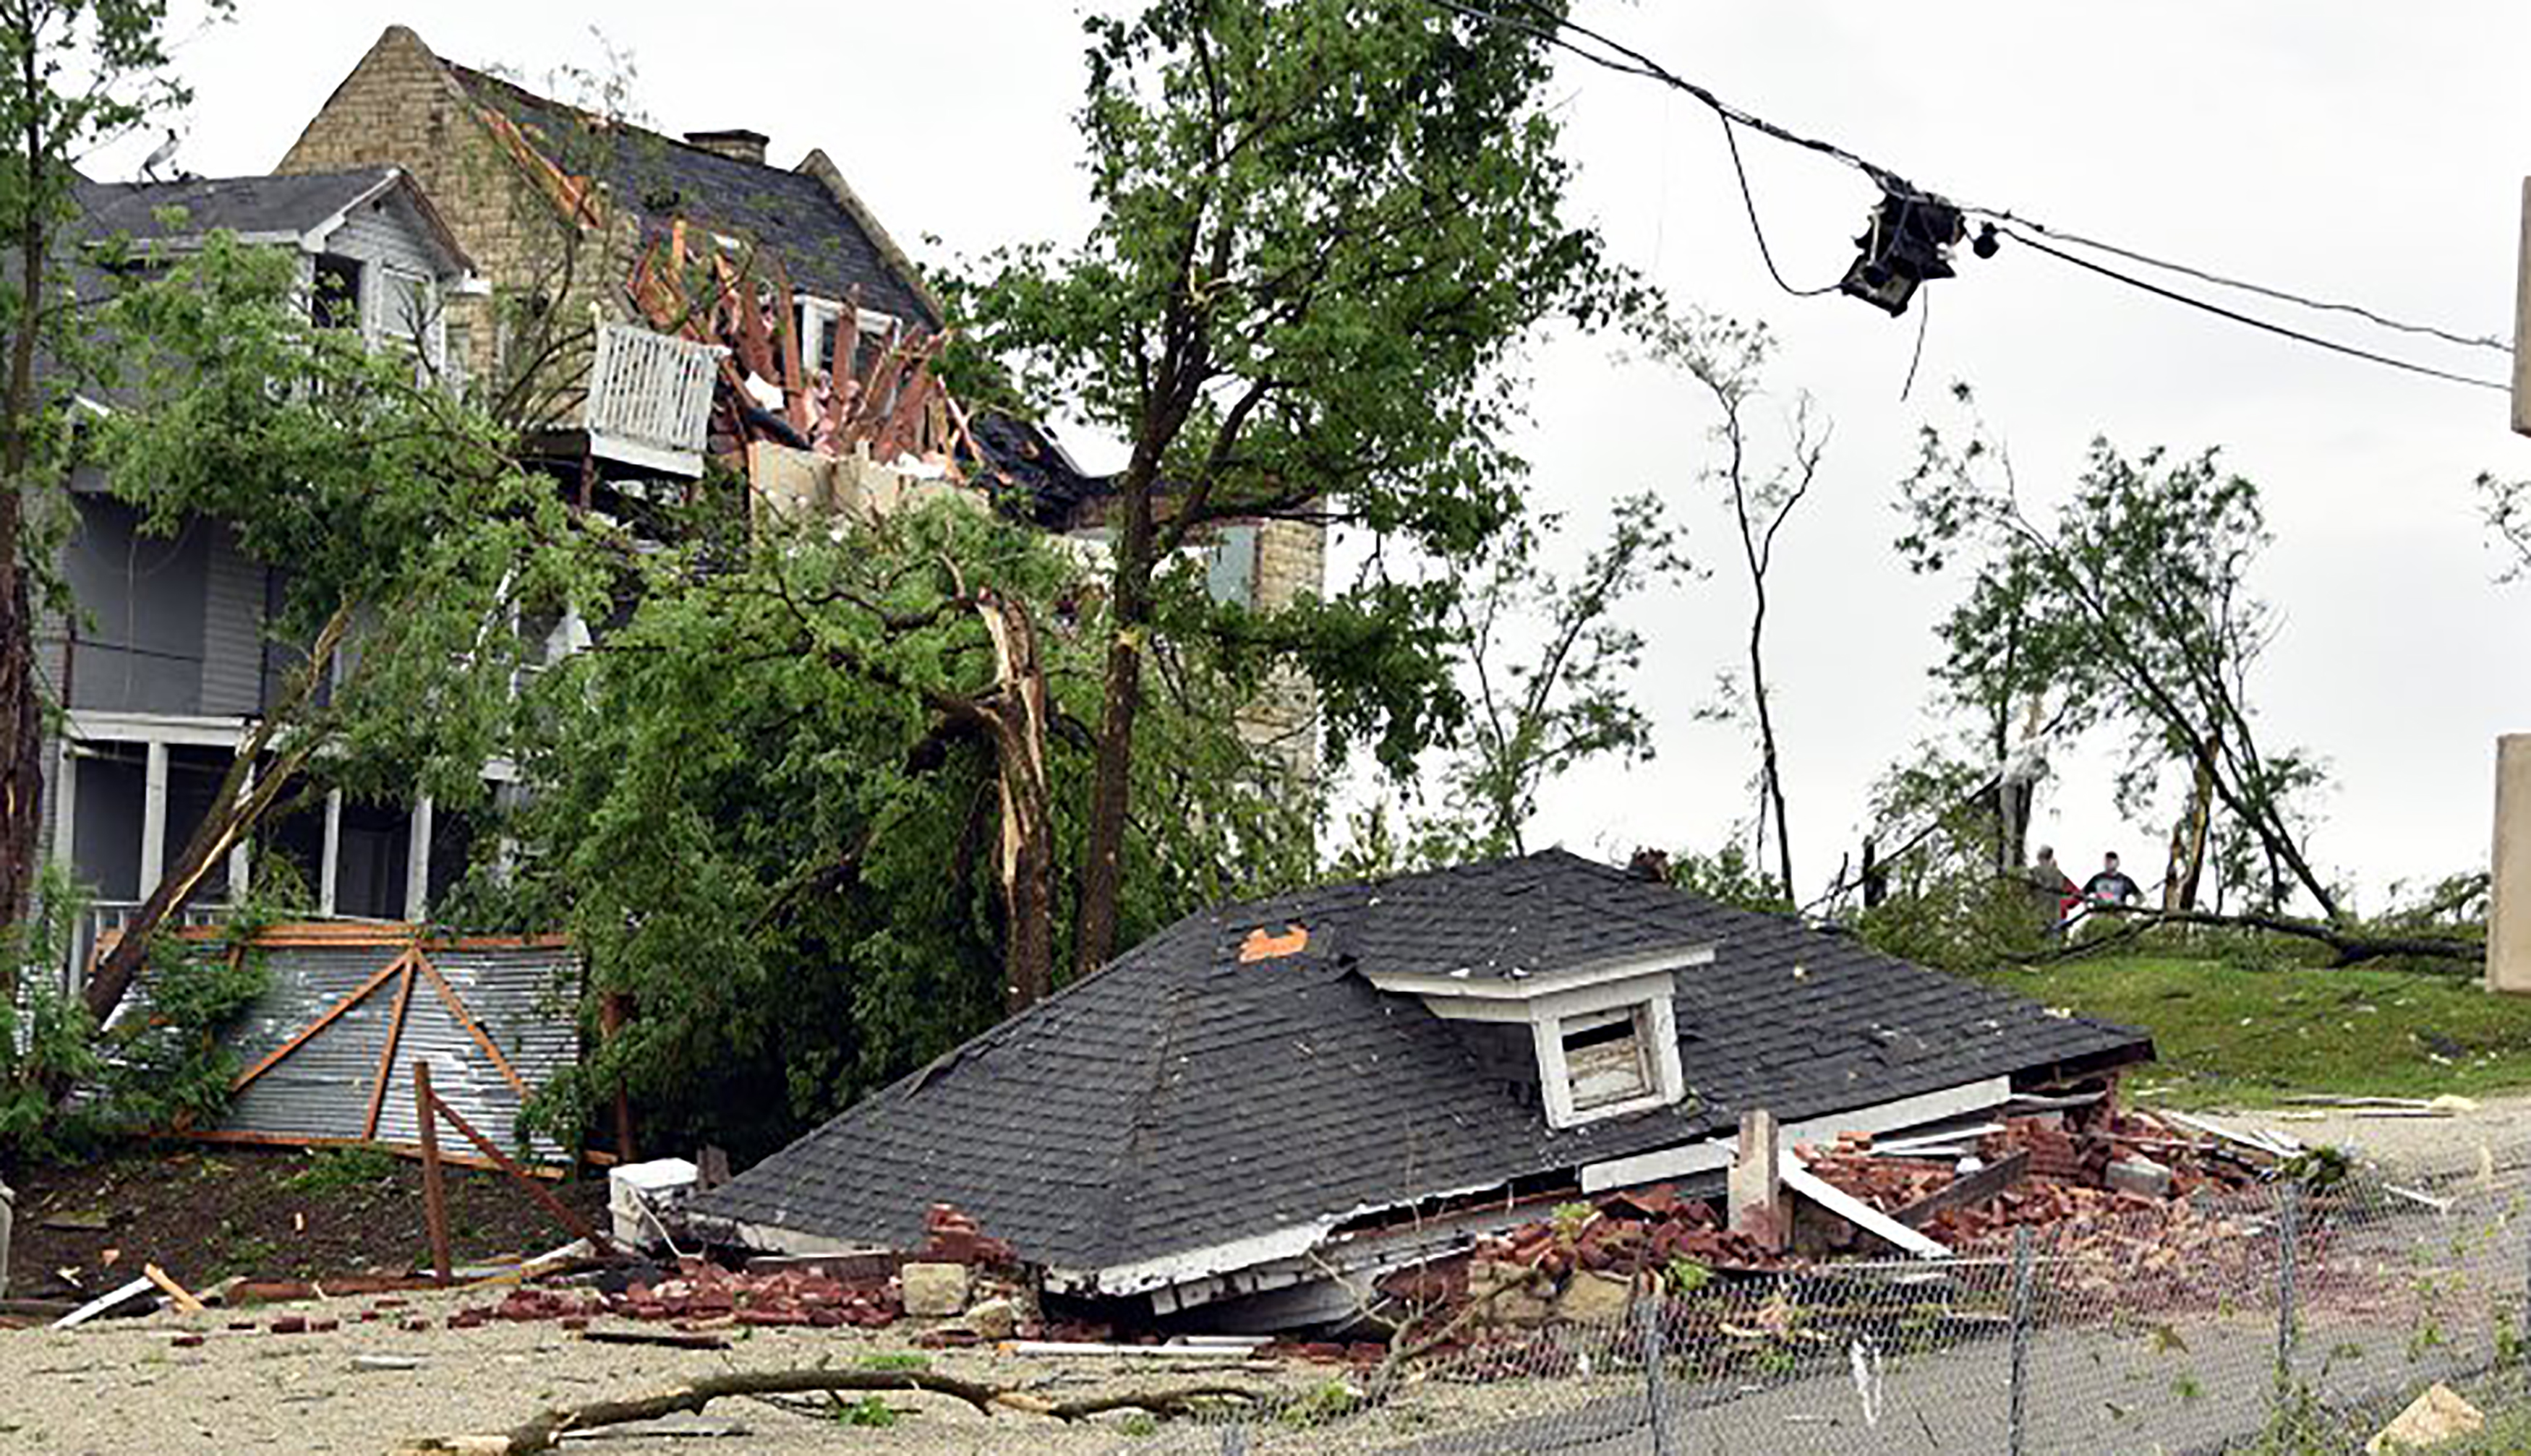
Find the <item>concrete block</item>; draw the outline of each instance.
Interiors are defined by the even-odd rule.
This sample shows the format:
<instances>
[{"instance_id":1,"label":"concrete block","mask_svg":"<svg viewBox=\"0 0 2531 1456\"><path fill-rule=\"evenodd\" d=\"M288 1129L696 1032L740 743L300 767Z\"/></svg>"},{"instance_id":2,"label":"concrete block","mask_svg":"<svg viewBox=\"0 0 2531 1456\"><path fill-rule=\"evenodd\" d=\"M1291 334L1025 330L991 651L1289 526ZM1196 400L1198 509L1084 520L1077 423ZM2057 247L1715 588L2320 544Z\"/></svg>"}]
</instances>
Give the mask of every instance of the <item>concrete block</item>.
<instances>
[{"instance_id":1,"label":"concrete block","mask_svg":"<svg viewBox=\"0 0 2531 1456\"><path fill-rule=\"evenodd\" d=\"M695 1163L681 1158L666 1158L616 1166L608 1172L610 1238L625 1248L646 1248L661 1243L661 1225L672 1231L682 1226L685 1204L696 1188L698 1173Z\"/></svg>"},{"instance_id":2,"label":"concrete block","mask_svg":"<svg viewBox=\"0 0 2531 1456\"><path fill-rule=\"evenodd\" d=\"M954 1317L965 1310L969 1289L969 1272L964 1265L954 1263L912 1261L903 1265L899 1275L904 1308L907 1315L928 1317Z\"/></svg>"},{"instance_id":3,"label":"concrete block","mask_svg":"<svg viewBox=\"0 0 2531 1456\"><path fill-rule=\"evenodd\" d=\"M1006 1297L995 1297L982 1301L966 1312L965 1324L978 1335L988 1341L1010 1340L1016 1333L1020 1311L1016 1304Z\"/></svg>"},{"instance_id":4,"label":"concrete block","mask_svg":"<svg viewBox=\"0 0 2531 1456\"><path fill-rule=\"evenodd\" d=\"M2151 1159L2139 1155L2110 1161L2106 1168L2106 1184L2112 1191L2159 1199L2169 1197L2173 1175L2170 1169Z\"/></svg>"},{"instance_id":5,"label":"concrete block","mask_svg":"<svg viewBox=\"0 0 2531 1456\"><path fill-rule=\"evenodd\" d=\"M2447 1385L2437 1381L2365 1444L2366 1456L2385 1456L2401 1451L2425 1450L2480 1432L2486 1424L2483 1414Z\"/></svg>"}]
</instances>

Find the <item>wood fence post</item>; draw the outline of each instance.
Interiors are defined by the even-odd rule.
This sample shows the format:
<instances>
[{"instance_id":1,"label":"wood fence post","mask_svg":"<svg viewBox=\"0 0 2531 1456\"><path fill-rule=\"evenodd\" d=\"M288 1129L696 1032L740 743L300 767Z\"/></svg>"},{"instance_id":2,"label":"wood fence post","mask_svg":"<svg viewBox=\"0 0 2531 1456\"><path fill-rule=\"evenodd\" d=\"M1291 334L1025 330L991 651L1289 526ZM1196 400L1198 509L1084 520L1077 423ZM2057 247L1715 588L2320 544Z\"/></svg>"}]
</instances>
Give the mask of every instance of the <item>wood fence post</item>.
<instances>
[{"instance_id":1,"label":"wood fence post","mask_svg":"<svg viewBox=\"0 0 2531 1456\"><path fill-rule=\"evenodd\" d=\"M453 1280L445 1199L444 1178L436 1134L435 1097L431 1088L429 1063L424 1059L417 1059L412 1068L418 1126L423 1171L425 1212L436 1282L444 1287Z\"/></svg>"}]
</instances>

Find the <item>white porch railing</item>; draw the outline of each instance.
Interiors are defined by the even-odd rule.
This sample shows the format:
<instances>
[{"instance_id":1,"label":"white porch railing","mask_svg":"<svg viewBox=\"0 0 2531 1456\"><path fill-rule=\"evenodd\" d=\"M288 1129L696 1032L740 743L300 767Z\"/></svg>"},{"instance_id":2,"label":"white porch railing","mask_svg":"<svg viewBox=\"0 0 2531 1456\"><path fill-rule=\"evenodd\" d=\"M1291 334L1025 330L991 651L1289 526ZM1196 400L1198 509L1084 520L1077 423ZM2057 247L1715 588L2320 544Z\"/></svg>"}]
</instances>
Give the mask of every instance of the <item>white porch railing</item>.
<instances>
[{"instance_id":1,"label":"white porch railing","mask_svg":"<svg viewBox=\"0 0 2531 1456\"><path fill-rule=\"evenodd\" d=\"M720 348L619 323L601 322L597 327L584 415L591 452L596 456L665 473L697 477L702 471Z\"/></svg>"}]
</instances>

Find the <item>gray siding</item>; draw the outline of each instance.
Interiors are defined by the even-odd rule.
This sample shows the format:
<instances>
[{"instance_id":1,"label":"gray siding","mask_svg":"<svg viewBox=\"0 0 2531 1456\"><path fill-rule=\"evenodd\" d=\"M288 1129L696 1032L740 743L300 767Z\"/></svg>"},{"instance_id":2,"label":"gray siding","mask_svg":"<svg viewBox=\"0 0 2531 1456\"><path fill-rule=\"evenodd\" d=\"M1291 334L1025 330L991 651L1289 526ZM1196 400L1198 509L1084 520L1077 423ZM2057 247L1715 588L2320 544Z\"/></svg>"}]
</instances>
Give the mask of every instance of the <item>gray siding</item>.
<instances>
[{"instance_id":1,"label":"gray siding","mask_svg":"<svg viewBox=\"0 0 2531 1456\"><path fill-rule=\"evenodd\" d=\"M67 666L69 707L85 709L188 714L201 711L205 605L211 529L201 522L189 523L169 537L142 533L130 507L106 497L79 497L80 523L64 552L64 572L82 617Z\"/></svg>"},{"instance_id":2,"label":"gray siding","mask_svg":"<svg viewBox=\"0 0 2531 1456\"><path fill-rule=\"evenodd\" d=\"M241 553L231 532L223 525L212 528L209 541L203 620L203 658L200 700L202 712L221 715L257 713L263 706L265 572Z\"/></svg>"},{"instance_id":3,"label":"gray siding","mask_svg":"<svg viewBox=\"0 0 2531 1456\"><path fill-rule=\"evenodd\" d=\"M433 284L441 282L440 270L447 265L411 207L398 193L357 208L326 241L325 251L364 262L362 316L373 337L410 339L414 324L382 268L392 268ZM424 332L429 354L435 359L439 353L435 340L439 325L435 307L425 306Z\"/></svg>"}]
</instances>

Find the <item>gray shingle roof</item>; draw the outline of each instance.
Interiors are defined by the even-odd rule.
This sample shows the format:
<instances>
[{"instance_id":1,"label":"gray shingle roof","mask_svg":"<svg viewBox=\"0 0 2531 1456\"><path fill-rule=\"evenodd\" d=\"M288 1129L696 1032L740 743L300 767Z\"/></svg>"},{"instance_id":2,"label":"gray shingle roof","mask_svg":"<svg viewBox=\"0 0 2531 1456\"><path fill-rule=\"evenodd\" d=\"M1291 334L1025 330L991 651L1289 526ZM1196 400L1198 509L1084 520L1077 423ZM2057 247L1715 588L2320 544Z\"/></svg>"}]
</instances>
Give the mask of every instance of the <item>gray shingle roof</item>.
<instances>
[{"instance_id":1,"label":"gray shingle roof","mask_svg":"<svg viewBox=\"0 0 2531 1456\"><path fill-rule=\"evenodd\" d=\"M509 117L558 165L573 173L599 172L609 184L616 203L639 211L648 232L663 234L671 218L681 214L778 252L794 290L843 301L858 289L862 306L928 328L941 324L908 282L889 266L882 249L817 179L805 173L729 157L639 127L612 125L599 144L574 109L483 73L452 64L450 71L471 94Z\"/></svg>"},{"instance_id":2,"label":"gray shingle roof","mask_svg":"<svg viewBox=\"0 0 2531 1456\"><path fill-rule=\"evenodd\" d=\"M177 236L194 237L224 229L243 235L303 232L333 216L387 181L393 169L378 167L332 173L291 174L164 182L98 183L82 180L75 193L84 215L79 231L90 240L126 236L137 241L160 237L172 231L158 218L162 208L183 207L186 215Z\"/></svg>"},{"instance_id":3,"label":"gray shingle roof","mask_svg":"<svg viewBox=\"0 0 2531 1456\"><path fill-rule=\"evenodd\" d=\"M2149 1039L1880 955L1849 938L1777 917L1728 909L1558 851L1382 881L1334 886L1189 917L1092 977L849 1110L701 1201L702 1214L839 1242L915 1243L928 1203L954 1202L1030 1260L1074 1270L1112 1267L1431 1195L1478 1188L1717 1135L1762 1105L1789 1123L2005 1075L2150 1057ZM1503 945L1544 952L1560 933L1595 957L1703 942L1719 944L1713 964L1679 972L1677 1008L1689 1100L1677 1106L1552 1132L1535 1098L1485 1073L1473 1044L1417 1000L1374 990L1361 969L1451 969ZM1311 926L1308 951L1243 966L1237 947L1250 930Z\"/></svg>"}]
</instances>

